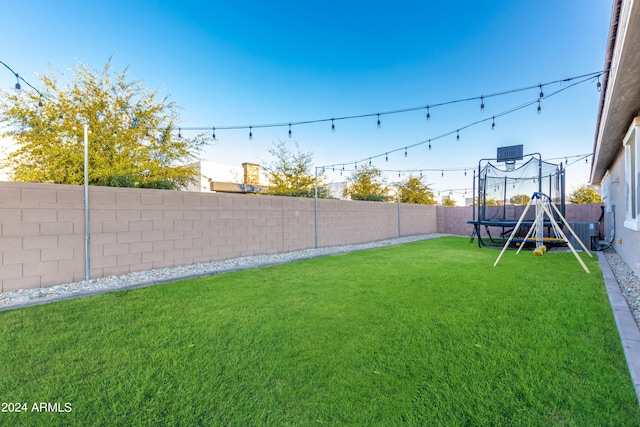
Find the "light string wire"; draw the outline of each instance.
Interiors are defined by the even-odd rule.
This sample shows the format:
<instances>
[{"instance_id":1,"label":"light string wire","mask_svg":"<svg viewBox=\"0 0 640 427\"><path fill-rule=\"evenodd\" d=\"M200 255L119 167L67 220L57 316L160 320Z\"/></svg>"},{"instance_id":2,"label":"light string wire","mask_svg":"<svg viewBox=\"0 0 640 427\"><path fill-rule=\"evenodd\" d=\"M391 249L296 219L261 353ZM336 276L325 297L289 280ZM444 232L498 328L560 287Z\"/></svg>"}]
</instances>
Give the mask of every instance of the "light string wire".
<instances>
[{"instance_id":1,"label":"light string wire","mask_svg":"<svg viewBox=\"0 0 640 427\"><path fill-rule=\"evenodd\" d=\"M527 107L534 104L538 103L538 112L540 112L540 103L544 98L543 88L550 85L572 81L577 79L581 80L546 96L547 98L576 85L591 80L599 80L602 75L609 72L609 70L599 71L524 87L477 96L458 99L438 103L379 112L302 121L292 121L266 124L231 126L215 126L179 127L178 133L181 138L181 131L202 131L213 130L213 138L215 141L215 130L229 130L250 129L250 139L252 139L252 129L260 128L289 127L288 136L292 136L291 127L295 126L327 122L332 122L332 131L335 131L334 121L371 117L378 116L378 127L380 123L380 116L396 114L427 109L427 119L430 120L430 109L458 103L481 100L481 110L484 105L484 99L536 89L540 89L539 97L535 100L485 119L466 125L455 130L415 144L404 146L405 150L437 140L456 133L459 140L459 132L472 126L491 120L493 124L492 129L495 125L495 119ZM14 74L18 81L22 81L35 91L43 99L53 102L5 63L0 61L10 72ZM402 150L403 147L385 152L385 155ZM382 156L381 154L369 158L376 158ZM360 162L368 159L366 158L358 161ZM20 89L18 84L15 89Z\"/></svg>"},{"instance_id":2,"label":"light string wire","mask_svg":"<svg viewBox=\"0 0 640 427\"><path fill-rule=\"evenodd\" d=\"M584 154L574 155L544 159L541 161L548 162L555 160L565 160L565 169L583 160L585 160L594 155L591 153L586 153ZM467 195L465 194L473 191L472 186L467 188L447 189L442 190L438 189L432 189L431 192L454 192L452 193ZM509 185L522 181L530 179L531 178L508 178L507 181ZM446 173L447 169L434 169L431 171L439 172L444 170ZM450 169L454 171L460 171L464 169L458 168L456 169ZM397 170L391 172L398 172ZM574 159L570 161L569 159ZM549 177L546 176L542 178Z\"/></svg>"},{"instance_id":3,"label":"light string wire","mask_svg":"<svg viewBox=\"0 0 640 427\"><path fill-rule=\"evenodd\" d=\"M476 171L477 166L472 166L470 167L433 168L407 169L377 169L381 172L386 173L391 173L403 175L419 173L421 177L423 173L430 172L436 172L444 175L444 172L470 172L472 173ZM544 162L549 162L555 160L565 160L565 169L581 161L593 156L593 153L587 153L583 154L572 155L543 159L541 160ZM448 192L465 195L473 190L472 186L465 188L457 188L447 189L429 188L433 193ZM342 168L342 163L338 169L332 166L326 167L317 167L324 172L328 169L332 169L332 172L346 172L346 170ZM508 183L512 183L529 179L531 178L508 178Z\"/></svg>"},{"instance_id":4,"label":"light string wire","mask_svg":"<svg viewBox=\"0 0 640 427\"><path fill-rule=\"evenodd\" d=\"M40 91L21 76L5 63L4 62L0 60L0 64L7 68L10 72L14 74L18 82L16 85L16 90L20 90L19 82L21 81L31 88L32 89L39 95L41 99L44 99L50 102L53 102L43 94Z\"/></svg>"},{"instance_id":5,"label":"light string wire","mask_svg":"<svg viewBox=\"0 0 640 427\"><path fill-rule=\"evenodd\" d=\"M491 120L493 129L496 119L541 102L544 98L543 88L549 85L582 79L545 96L548 98L575 86L590 80L598 79L610 70L605 70L552 81L545 83L473 97L459 99L423 106L405 108L376 113L371 113L305 121L242 126L199 127L195 128L191 127L179 128L178 132L184 130L235 129L245 129L288 126L290 136L292 126L332 121L332 130L336 130L333 125L335 120L344 120L377 116L403 113L427 109L429 119L430 117L430 109L437 107L476 100L481 100L483 107L485 98L495 97L540 88L540 93L537 99L486 118L468 124L459 128L420 142L393 149L380 154L355 161L320 166L323 170L341 165L343 170L345 165L362 163L368 161L370 165L372 160L383 156L387 159L389 154L404 150L406 156L409 148L414 148L446 137L455 134L459 137L460 131ZM0 59L0 64L7 68L17 79L16 90L20 90L19 84L20 80L36 92L42 100L52 101ZM474 170L474 166L467 168L422 169L392 170L382 172L395 172L399 173L437 171L461 171ZM573 160L571 164L585 158L583 155L565 157L565 165L568 166L568 158L581 157L577 160ZM559 157L548 160L557 160L563 157Z\"/></svg>"},{"instance_id":6,"label":"light string wire","mask_svg":"<svg viewBox=\"0 0 640 427\"><path fill-rule=\"evenodd\" d=\"M586 78L586 80L597 79L609 70L604 70L552 81L533 85L525 87L497 92L489 94L441 102L437 103L373 113L369 113L336 117L298 121L291 121L272 123L245 125L205 126L187 127L181 127L182 130L197 131L214 130L241 130L265 128L289 127L304 125L354 119L383 116L423 110L429 111L434 108L440 107L452 104L481 100L484 104L484 99L536 89L540 89L540 96L536 101L545 97L542 90L546 86L573 81L573 80Z\"/></svg>"},{"instance_id":7,"label":"light string wire","mask_svg":"<svg viewBox=\"0 0 640 427\"><path fill-rule=\"evenodd\" d=\"M346 162L341 162L320 166L327 168L352 164L360 164L383 157L387 158L389 154L401 151L406 151L411 148L413 148L427 144L431 145L431 143L438 140L455 134L459 136L459 132L482 123L490 121L495 124L495 119L508 115L528 107L540 103L540 98L533 100L491 116L465 125L458 128L422 141L392 149L382 153ZM601 74L595 76L590 73L589 77L580 80L546 95L545 98L549 98L558 94L575 86L594 79L600 76Z\"/></svg>"}]
</instances>

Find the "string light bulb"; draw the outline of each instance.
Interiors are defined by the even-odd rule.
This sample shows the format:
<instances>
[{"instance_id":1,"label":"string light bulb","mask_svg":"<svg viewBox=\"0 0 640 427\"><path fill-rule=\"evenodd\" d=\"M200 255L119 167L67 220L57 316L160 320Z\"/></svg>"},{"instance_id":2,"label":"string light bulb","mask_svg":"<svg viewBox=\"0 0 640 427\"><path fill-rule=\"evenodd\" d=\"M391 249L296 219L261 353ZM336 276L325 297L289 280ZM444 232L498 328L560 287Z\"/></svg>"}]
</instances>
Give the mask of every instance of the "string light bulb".
<instances>
[{"instance_id":1,"label":"string light bulb","mask_svg":"<svg viewBox=\"0 0 640 427\"><path fill-rule=\"evenodd\" d=\"M459 131L458 129L456 132L457 134L457 138L456 136L457 142L460 142L460 138Z\"/></svg>"},{"instance_id":2,"label":"string light bulb","mask_svg":"<svg viewBox=\"0 0 640 427\"><path fill-rule=\"evenodd\" d=\"M600 92L601 90L602 85L601 84L600 80L600 76L598 76L597 84L596 88L597 86L597 91Z\"/></svg>"},{"instance_id":3,"label":"string light bulb","mask_svg":"<svg viewBox=\"0 0 640 427\"><path fill-rule=\"evenodd\" d=\"M491 130L494 131L495 129L495 117L492 117L492 121Z\"/></svg>"},{"instance_id":4,"label":"string light bulb","mask_svg":"<svg viewBox=\"0 0 640 427\"><path fill-rule=\"evenodd\" d=\"M385 161L388 162L388 153L385 153Z\"/></svg>"},{"instance_id":5,"label":"string light bulb","mask_svg":"<svg viewBox=\"0 0 640 427\"><path fill-rule=\"evenodd\" d=\"M441 177L444 177L444 172L442 169L441 173Z\"/></svg>"},{"instance_id":6,"label":"string light bulb","mask_svg":"<svg viewBox=\"0 0 640 427\"><path fill-rule=\"evenodd\" d=\"M43 97L41 94L40 97L38 104L38 107L43 107Z\"/></svg>"},{"instance_id":7,"label":"string light bulb","mask_svg":"<svg viewBox=\"0 0 640 427\"><path fill-rule=\"evenodd\" d=\"M252 131L252 126L250 126L249 139L250 140L254 139L253 138Z\"/></svg>"},{"instance_id":8,"label":"string light bulb","mask_svg":"<svg viewBox=\"0 0 640 427\"><path fill-rule=\"evenodd\" d=\"M19 81L19 75L17 73L15 74L17 81L17 82L15 86L15 90L18 95L22 94L21 93L21 87Z\"/></svg>"},{"instance_id":9,"label":"string light bulb","mask_svg":"<svg viewBox=\"0 0 640 427\"><path fill-rule=\"evenodd\" d=\"M289 124L288 137L288 138L292 138L291 124Z\"/></svg>"},{"instance_id":10,"label":"string light bulb","mask_svg":"<svg viewBox=\"0 0 640 427\"><path fill-rule=\"evenodd\" d=\"M212 130L212 139L215 141L216 140L215 127L213 127Z\"/></svg>"},{"instance_id":11,"label":"string light bulb","mask_svg":"<svg viewBox=\"0 0 640 427\"><path fill-rule=\"evenodd\" d=\"M481 104L480 109L483 114L485 111L484 97L482 95L481 97Z\"/></svg>"},{"instance_id":12,"label":"string light bulb","mask_svg":"<svg viewBox=\"0 0 640 427\"><path fill-rule=\"evenodd\" d=\"M408 157L407 147L405 147L404 155L406 159L407 155Z\"/></svg>"},{"instance_id":13,"label":"string light bulb","mask_svg":"<svg viewBox=\"0 0 640 427\"><path fill-rule=\"evenodd\" d=\"M181 130L180 126L178 129L178 138L181 139L182 139Z\"/></svg>"},{"instance_id":14,"label":"string light bulb","mask_svg":"<svg viewBox=\"0 0 640 427\"><path fill-rule=\"evenodd\" d=\"M369 163L368 164L370 168L372 165L371 158L369 158Z\"/></svg>"},{"instance_id":15,"label":"string light bulb","mask_svg":"<svg viewBox=\"0 0 640 427\"><path fill-rule=\"evenodd\" d=\"M430 122L431 121L430 108L431 107L427 106L427 113L426 118L427 122Z\"/></svg>"},{"instance_id":16,"label":"string light bulb","mask_svg":"<svg viewBox=\"0 0 640 427\"><path fill-rule=\"evenodd\" d=\"M432 148L431 144L431 140L428 140L428 149L431 150Z\"/></svg>"},{"instance_id":17,"label":"string light bulb","mask_svg":"<svg viewBox=\"0 0 640 427\"><path fill-rule=\"evenodd\" d=\"M332 117L331 121L332 121L331 129L332 133L335 133L335 129L334 120Z\"/></svg>"},{"instance_id":18,"label":"string light bulb","mask_svg":"<svg viewBox=\"0 0 640 427\"><path fill-rule=\"evenodd\" d=\"M544 93L542 88L542 84L539 85L540 90L539 97L539 102L543 101L544 99Z\"/></svg>"},{"instance_id":19,"label":"string light bulb","mask_svg":"<svg viewBox=\"0 0 640 427\"><path fill-rule=\"evenodd\" d=\"M378 119L377 120L377 128L380 129L381 127L380 114L377 114Z\"/></svg>"},{"instance_id":20,"label":"string light bulb","mask_svg":"<svg viewBox=\"0 0 640 427\"><path fill-rule=\"evenodd\" d=\"M542 111L540 101L539 99L538 101L537 114L540 115L541 115Z\"/></svg>"}]
</instances>

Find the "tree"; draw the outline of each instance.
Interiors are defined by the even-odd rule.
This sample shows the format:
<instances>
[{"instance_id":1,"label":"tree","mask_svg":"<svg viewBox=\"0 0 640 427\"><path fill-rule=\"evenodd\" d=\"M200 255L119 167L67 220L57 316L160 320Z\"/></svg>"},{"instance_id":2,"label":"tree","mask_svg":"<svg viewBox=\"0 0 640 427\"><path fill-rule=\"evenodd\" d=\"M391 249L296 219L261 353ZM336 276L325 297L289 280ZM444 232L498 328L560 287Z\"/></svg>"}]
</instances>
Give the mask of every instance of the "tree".
<instances>
[{"instance_id":1,"label":"tree","mask_svg":"<svg viewBox=\"0 0 640 427\"><path fill-rule=\"evenodd\" d=\"M531 197L527 195L523 194L519 194L519 195L512 196L510 199L511 204L518 205L524 205L528 204L531 199Z\"/></svg>"},{"instance_id":2,"label":"tree","mask_svg":"<svg viewBox=\"0 0 640 427\"><path fill-rule=\"evenodd\" d=\"M423 183L423 176L416 177L410 174L407 179L399 184L400 200L401 203L414 204L427 204L432 205L436 204L436 200L434 194L427 184Z\"/></svg>"},{"instance_id":3,"label":"tree","mask_svg":"<svg viewBox=\"0 0 640 427\"><path fill-rule=\"evenodd\" d=\"M456 206L456 202L454 198L453 200L453 197L449 195L446 196L442 198L442 206Z\"/></svg>"},{"instance_id":4,"label":"tree","mask_svg":"<svg viewBox=\"0 0 640 427\"><path fill-rule=\"evenodd\" d=\"M378 168L369 166L366 163L357 168L347 180L347 185L343 191L343 195L354 200L379 201L388 201L388 188L380 170Z\"/></svg>"},{"instance_id":5,"label":"tree","mask_svg":"<svg viewBox=\"0 0 640 427\"><path fill-rule=\"evenodd\" d=\"M39 92L26 90L20 93L0 91L0 121L6 130L2 136L10 136L18 146L0 165L7 168L15 181L33 181L82 185L84 164L84 123L89 126L89 184L94 185L165 188L175 189L184 187L194 178L195 166L190 165L204 142L202 137L184 138L175 132L178 107L165 98L159 99L158 90L150 91L144 88L141 81L127 82L127 70L114 74L110 58L99 72L79 62L67 86L61 88L53 72L39 78L43 87Z\"/></svg>"},{"instance_id":6,"label":"tree","mask_svg":"<svg viewBox=\"0 0 640 427\"><path fill-rule=\"evenodd\" d=\"M268 151L275 158L270 166L265 167L270 183L268 193L274 195L296 197L315 197L315 190L316 184L315 173L312 169L313 154L310 152L301 152L298 143L295 143L296 153L291 152L287 147L285 142L279 141L275 146ZM328 197L329 193L325 178L323 174L319 174L318 179L318 197L323 198Z\"/></svg>"},{"instance_id":7,"label":"tree","mask_svg":"<svg viewBox=\"0 0 640 427\"><path fill-rule=\"evenodd\" d=\"M581 204L585 204L596 203L601 202L601 196L595 189L590 187L585 184L581 186L576 189L570 194L569 199L569 203Z\"/></svg>"}]
</instances>

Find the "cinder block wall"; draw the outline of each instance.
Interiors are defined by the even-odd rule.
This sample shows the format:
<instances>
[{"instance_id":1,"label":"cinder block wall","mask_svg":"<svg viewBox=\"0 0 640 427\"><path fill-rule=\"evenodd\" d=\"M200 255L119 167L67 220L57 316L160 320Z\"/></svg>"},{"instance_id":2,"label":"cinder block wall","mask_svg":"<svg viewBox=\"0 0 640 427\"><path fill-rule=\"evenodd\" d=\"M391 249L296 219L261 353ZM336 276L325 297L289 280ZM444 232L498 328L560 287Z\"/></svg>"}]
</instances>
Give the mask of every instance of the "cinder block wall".
<instances>
[{"instance_id":1,"label":"cinder block wall","mask_svg":"<svg viewBox=\"0 0 640 427\"><path fill-rule=\"evenodd\" d=\"M473 226L465 222L473 218L473 206L459 207L437 206L437 232L462 236L470 236L473 231ZM601 214L601 209L602 203L595 203L591 204L565 204L565 217L568 222L597 222ZM525 206L506 205L505 210L507 218L518 220L525 208ZM530 220L535 218L535 210L532 206L527 213L526 218ZM500 207L500 216L502 213L502 207ZM603 224L601 222L601 233Z\"/></svg>"},{"instance_id":2,"label":"cinder block wall","mask_svg":"<svg viewBox=\"0 0 640 427\"><path fill-rule=\"evenodd\" d=\"M313 199L183 192L161 190L90 187L90 278L96 278L138 271L263 254L271 254L311 248L315 247L315 208ZM0 182L0 292L80 281L84 278L85 265L84 228L84 188L80 186ZM318 243L320 247L368 242L398 236L398 205L388 203L318 200ZM436 207L400 205L400 236L437 232Z\"/></svg>"},{"instance_id":3,"label":"cinder block wall","mask_svg":"<svg viewBox=\"0 0 640 427\"><path fill-rule=\"evenodd\" d=\"M437 206L437 218L438 232L441 233L463 236L470 236L473 230L473 225L465 223L473 218L473 207L469 206L461 207L441 206Z\"/></svg>"}]
</instances>

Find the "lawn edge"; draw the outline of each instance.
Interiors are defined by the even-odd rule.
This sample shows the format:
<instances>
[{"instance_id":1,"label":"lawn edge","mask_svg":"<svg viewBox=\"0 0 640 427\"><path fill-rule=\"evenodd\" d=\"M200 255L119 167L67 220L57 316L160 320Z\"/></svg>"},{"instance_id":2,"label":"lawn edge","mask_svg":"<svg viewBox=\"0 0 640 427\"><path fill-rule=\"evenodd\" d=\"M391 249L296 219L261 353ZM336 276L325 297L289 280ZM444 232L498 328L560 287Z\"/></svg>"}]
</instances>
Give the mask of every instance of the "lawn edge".
<instances>
[{"instance_id":1,"label":"lawn edge","mask_svg":"<svg viewBox=\"0 0 640 427\"><path fill-rule=\"evenodd\" d=\"M620 289L620 287L604 254L600 252L597 252L599 264L602 271L604 281L618 331L638 402L640 406L640 332L627 303Z\"/></svg>"}]
</instances>

